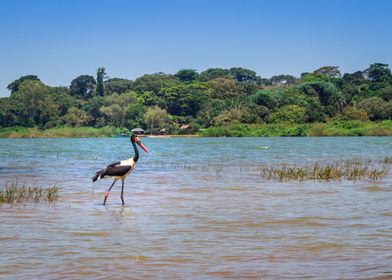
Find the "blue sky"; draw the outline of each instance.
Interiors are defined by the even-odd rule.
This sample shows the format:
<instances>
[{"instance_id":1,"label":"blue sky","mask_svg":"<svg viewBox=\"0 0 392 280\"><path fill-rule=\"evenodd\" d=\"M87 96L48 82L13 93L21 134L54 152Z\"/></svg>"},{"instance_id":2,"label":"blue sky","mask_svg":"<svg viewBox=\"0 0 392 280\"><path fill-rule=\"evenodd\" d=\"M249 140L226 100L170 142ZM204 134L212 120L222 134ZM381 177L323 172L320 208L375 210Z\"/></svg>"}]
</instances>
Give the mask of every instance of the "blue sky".
<instances>
[{"instance_id":1,"label":"blue sky","mask_svg":"<svg viewBox=\"0 0 392 280\"><path fill-rule=\"evenodd\" d=\"M163 72L174 73L183 68L191 68L202 71L210 67L220 67L227 68L239 66L254 70L264 78L283 73L298 76L303 72L313 70L324 65L338 65L344 73L367 68L369 64L376 62L392 63L392 1L370 0L276 0L272 1L254 0L187 0L137 0L0 0L0 96L9 96L6 85L23 75L35 74L48 85L69 85L70 81L81 74L95 75L97 67L105 67L109 77L119 77L133 79L146 73Z\"/></svg>"}]
</instances>

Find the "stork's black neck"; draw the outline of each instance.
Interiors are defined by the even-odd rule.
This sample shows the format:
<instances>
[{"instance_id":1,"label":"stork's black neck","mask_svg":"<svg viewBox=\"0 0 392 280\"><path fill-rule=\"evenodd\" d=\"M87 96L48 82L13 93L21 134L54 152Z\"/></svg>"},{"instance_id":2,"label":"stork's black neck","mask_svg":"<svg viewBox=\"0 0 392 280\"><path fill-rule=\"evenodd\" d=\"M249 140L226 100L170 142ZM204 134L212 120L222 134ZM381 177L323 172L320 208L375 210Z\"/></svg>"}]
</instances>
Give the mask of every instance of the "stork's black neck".
<instances>
[{"instance_id":1,"label":"stork's black neck","mask_svg":"<svg viewBox=\"0 0 392 280\"><path fill-rule=\"evenodd\" d=\"M132 141L132 143L134 150L135 154L133 158L133 161L136 162L138 161L139 157L139 152L134 141Z\"/></svg>"}]
</instances>

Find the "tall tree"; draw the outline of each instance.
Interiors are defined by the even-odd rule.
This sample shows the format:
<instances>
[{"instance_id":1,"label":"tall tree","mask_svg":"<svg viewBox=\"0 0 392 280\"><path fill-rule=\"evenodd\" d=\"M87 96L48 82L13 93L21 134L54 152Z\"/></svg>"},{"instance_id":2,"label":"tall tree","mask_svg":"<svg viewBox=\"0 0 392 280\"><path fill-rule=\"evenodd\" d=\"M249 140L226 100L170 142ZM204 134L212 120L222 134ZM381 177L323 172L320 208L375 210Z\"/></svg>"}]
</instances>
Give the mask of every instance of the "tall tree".
<instances>
[{"instance_id":1,"label":"tall tree","mask_svg":"<svg viewBox=\"0 0 392 280\"><path fill-rule=\"evenodd\" d=\"M40 80L36 75L25 75L27 76L23 76L9 84L7 87L11 92L12 93L16 92L19 88L19 85L23 82L27 80L37 81L41 81Z\"/></svg>"},{"instance_id":2,"label":"tall tree","mask_svg":"<svg viewBox=\"0 0 392 280\"><path fill-rule=\"evenodd\" d=\"M109 123L115 126L120 127L125 127L126 110L128 105L136 102L137 96L135 92L128 92L123 94L113 94L106 97L105 98L107 102L108 106L103 106L100 108L100 112L105 115L108 119Z\"/></svg>"},{"instance_id":3,"label":"tall tree","mask_svg":"<svg viewBox=\"0 0 392 280\"><path fill-rule=\"evenodd\" d=\"M367 76L369 80L376 82L382 82L387 81L392 79L391 70L387 67L389 66L388 64L378 63L373 63L375 64L371 64L369 68L364 71L365 75L366 76Z\"/></svg>"},{"instance_id":4,"label":"tall tree","mask_svg":"<svg viewBox=\"0 0 392 280\"><path fill-rule=\"evenodd\" d=\"M225 77L228 78L230 77L230 73L228 69L216 68L210 68L200 73L200 80L203 81L208 81L213 79Z\"/></svg>"},{"instance_id":5,"label":"tall tree","mask_svg":"<svg viewBox=\"0 0 392 280\"><path fill-rule=\"evenodd\" d=\"M131 89L133 85L133 81L132 80L117 78L113 78L105 81L104 80L104 85L105 89L109 94L112 93L123 93L130 90Z\"/></svg>"},{"instance_id":6,"label":"tall tree","mask_svg":"<svg viewBox=\"0 0 392 280\"><path fill-rule=\"evenodd\" d=\"M167 124L168 116L167 111L163 109L158 106L154 106L147 109L147 111L145 114L145 121L149 128L150 128L150 132L156 132L161 128L165 128L163 127Z\"/></svg>"},{"instance_id":7,"label":"tall tree","mask_svg":"<svg viewBox=\"0 0 392 280\"><path fill-rule=\"evenodd\" d=\"M165 101L166 107L169 114L180 116L195 116L200 109L203 103L207 101L210 95L209 89L202 83L192 83L190 84L183 84L165 89L164 88L161 92Z\"/></svg>"},{"instance_id":8,"label":"tall tree","mask_svg":"<svg viewBox=\"0 0 392 280\"><path fill-rule=\"evenodd\" d=\"M257 77L256 72L251 70L240 67L234 67L229 70L230 74L233 78L239 82L243 82L256 81L257 79Z\"/></svg>"},{"instance_id":9,"label":"tall tree","mask_svg":"<svg viewBox=\"0 0 392 280\"><path fill-rule=\"evenodd\" d=\"M197 70L191 69L181 69L174 75L182 82L191 82L199 79L199 74L195 71Z\"/></svg>"},{"instance_id":10,"label":"tall tree","mask_svg":"<svg viewBox=\"0 0 392 280\"><path fill-rule=\"evenodd\" d=\"M161 89L171 87L180 83L178 79L178 78L173 75L171 75L163 73L157 73L153 74L146 74L136 79L133 85L133 89L140 93L147 92L151 92L155 95L158 94Z\"/></svg>"},{"instance_id":11,"label":"tall tree","mask_svg":"<svg viewBox=\"0 0 392 280\"><path fill-rule=\"evenodd\" d=\"M345 73L343 76L343 80L348 83L359 86L360 85L365 83L366 81L365 76L364 78L364 73L361 71L357 71L353 73Z\"/></svg>"},{"instance_id":12,"label":"tall tree","mask_svg":"<svg viewBox=\"0 0 392 280\"><path fill-rule=\"evenodd\" d=\"M19 125L27 126L42 125L43 123L42 118L42 112L52 105L47 99L50 88L42 83L41 81L31 80L27 80L19 85L18 91L11 95L11 101L13 105L13 110L18 117ZM57 110L54 110L52 113L57 115Z\"/></svg>"},{"instance_id":13,"label":"tall tree","mask_svg":"<svg viewBox=\"0 0 392 280\"><path fill-rule=\"evenodd\" d=\"M332 78L339 78L342 76L338 66L324 66L318 69L313 72L315 74L320 74L325 75Z\"/></svg>"},{"instance_id":14,"label":"tall tree","mask_svg":"<svg viewBox=\"0 0 392 280\"><path fill-rule=\"evenodd\" d=\"M85 99L88 99L92 97L95 89L96 82L94 78L94 77L87 75L81 75L71 81L70 87L70 91L72 95Z\"/></svg>"},{"instance_id":15,"label":"tall tree","mask_svg":"<svg viewBox=\"0 0 392 280\"><path fill-rule=\"evenodd\" d=\"M244 92L239 88L237 83L233 79L229 78L221 77L219 78L213 79L205 83L207 87L211 89L212 94L211 95L212 98L217 99L223 99L238 98L244 96Z\"/></svg>"},{"instance_id":16,"label":"tall tree","mask_svg":"<svg viewBox=\"0 0 392 280\"><path fill-rule=\"evenodd\" d=\"M105 72L105 68L103 67L101 67L97 69L97 83L96 92L97 96L104 96L104 79L106 74Z\"/></svg>"}]
</instances>

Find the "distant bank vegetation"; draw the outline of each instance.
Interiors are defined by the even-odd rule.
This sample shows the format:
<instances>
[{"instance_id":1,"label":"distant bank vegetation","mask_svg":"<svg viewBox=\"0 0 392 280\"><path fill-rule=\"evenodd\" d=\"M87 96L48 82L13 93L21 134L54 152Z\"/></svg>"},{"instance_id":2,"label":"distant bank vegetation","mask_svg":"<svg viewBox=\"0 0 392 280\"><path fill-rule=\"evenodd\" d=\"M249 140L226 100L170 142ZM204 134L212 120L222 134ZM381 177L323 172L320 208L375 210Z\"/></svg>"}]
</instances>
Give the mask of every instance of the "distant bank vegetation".
<instances>
[{"instance_id":1,"label":"distant bank vegetation","mask_svg":"<svg viewBox=\"0 0 392 280\"><path fill-rule=\"evenodd\" d=\"M129 132L131 128L140 127L150 134L190 134L197 133L203 136L337 136L392 135L392 75L388 64L374 63L366 69L351 73L342 74L337 66L324 66L312 72L302 73L300 77L283 74L264 79L251 70L239 67L229 69L211 68L199 73L192 69L183 69L174 74L157 73L144 75L134 80L118 78L107 78L105 68L98 68L96 76L82 75L71 81L69 87L53 87L46 85L35 75L23 76L9 84L10 97L0 98L0 137L89 137L110 136Z\"/></svg>"}]
</instances>

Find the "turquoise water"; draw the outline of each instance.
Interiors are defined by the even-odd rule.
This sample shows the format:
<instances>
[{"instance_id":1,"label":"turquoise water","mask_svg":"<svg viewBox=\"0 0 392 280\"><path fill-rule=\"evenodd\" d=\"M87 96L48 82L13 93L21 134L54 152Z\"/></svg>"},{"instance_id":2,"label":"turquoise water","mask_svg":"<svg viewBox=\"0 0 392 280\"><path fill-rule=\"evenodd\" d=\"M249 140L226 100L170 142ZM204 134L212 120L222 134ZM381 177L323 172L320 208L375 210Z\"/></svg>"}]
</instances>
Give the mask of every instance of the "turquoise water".
<instances>
[{"instance_id":1,"label":"turquoise water","mask_svg":"<svg viewBox=\"0 0 392 280\"><path fill-rule=\"evenodd\" d=\"M130 157L133 152L128 138L72 139L0 139L0 182L15 181L22 184L57 185L60 189L60 200L54 205L37 205L1 206L0 227L0 278L101 279L105 278L164 279L219 279L224 278L247 279L291 278L328 279L356 279L360 277L392 277L392 176L388 175L380 181L294 182L279 183L261 178L258 169L261 164L284 163L302 164L309 162L350 157L379 158L392 155L392 137L371 137L353 138L337 137L333 138L142 138L143 143L151 150L149 154L142 153L134 173L127 178L125 190L125 207L121 207L120 184L112 191L105 208L102 204L103 194L111 184L111 180L102 180L93 185L91 179L95 172L110 163Z\"/></svg>"}]
</instances>

